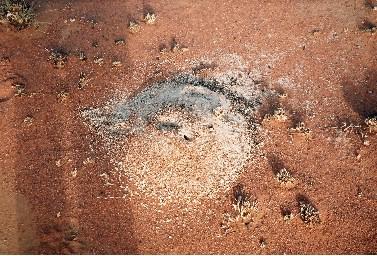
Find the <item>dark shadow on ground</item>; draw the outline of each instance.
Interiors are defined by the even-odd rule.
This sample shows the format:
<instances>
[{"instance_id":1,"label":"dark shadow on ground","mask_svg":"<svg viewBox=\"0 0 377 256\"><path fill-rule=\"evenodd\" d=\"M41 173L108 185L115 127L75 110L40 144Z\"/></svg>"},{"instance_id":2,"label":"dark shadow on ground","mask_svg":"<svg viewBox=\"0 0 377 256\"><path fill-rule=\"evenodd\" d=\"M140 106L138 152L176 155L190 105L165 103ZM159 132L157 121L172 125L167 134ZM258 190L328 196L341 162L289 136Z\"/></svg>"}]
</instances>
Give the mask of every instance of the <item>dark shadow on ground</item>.
<instances>
[{"instance_id":1,"label":"dark shadow on ground","mask_svg":"<svg viewBox=\"0 0 377 256\"><path fill-rule=\"evenodd\" d=\"M364 119L373 115L377 114L377 70L369 69L362 74L359 79L360 82L356 82L352 80L345 80L343 83L343 94L346 101L353 111L359 114L360 118Z\"/></svg>"}]
</instances>

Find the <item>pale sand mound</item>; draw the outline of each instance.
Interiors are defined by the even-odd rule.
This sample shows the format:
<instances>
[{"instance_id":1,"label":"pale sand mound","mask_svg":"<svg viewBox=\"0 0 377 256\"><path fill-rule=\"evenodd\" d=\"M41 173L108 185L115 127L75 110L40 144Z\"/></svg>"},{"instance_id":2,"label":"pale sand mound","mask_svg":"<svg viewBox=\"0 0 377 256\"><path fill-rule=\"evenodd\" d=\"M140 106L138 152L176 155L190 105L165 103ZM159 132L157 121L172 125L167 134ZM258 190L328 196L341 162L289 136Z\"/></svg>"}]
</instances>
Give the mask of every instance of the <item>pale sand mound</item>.
<instances>
[{"instance_id":1,"label":"pale sand mound","mask_svg":"<svg viewBox=\"0 0 377 256\"><path fill-rule=\"evenodd\" d=\"M109 150L113 153L121 172L136 185L139 193L158 198L161 204L177 201L191 203L204 197L212 197L219 191L227 190L235 181L247 162L258 147L258 134L260 127L252 120L262 101L268 94L245 73L241 72L235 75L225 75L210 79L203 79L187 73L169 80L152 85L132 98L109 102L104 108L84 110L82 114L89 122L92 128L104 138Z\"/></svg>"}]
</instances>

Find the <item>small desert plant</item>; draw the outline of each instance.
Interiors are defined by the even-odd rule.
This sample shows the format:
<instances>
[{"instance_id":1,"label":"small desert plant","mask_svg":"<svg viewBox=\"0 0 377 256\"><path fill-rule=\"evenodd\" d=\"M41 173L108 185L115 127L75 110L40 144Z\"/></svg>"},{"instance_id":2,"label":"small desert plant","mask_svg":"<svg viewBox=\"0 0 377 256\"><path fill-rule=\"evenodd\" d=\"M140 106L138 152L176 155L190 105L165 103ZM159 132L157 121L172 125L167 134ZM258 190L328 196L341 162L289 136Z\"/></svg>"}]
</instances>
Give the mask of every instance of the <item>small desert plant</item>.
<instances>
[{"instance_id":1,"label":"small desert plant","mask_svg":"<svg viewBox=\"0 0 377 256\"><path fill-rule=\"evenodd\" d=\"M188 48L184 46L179 43L178 42L174 37L171 42L171 51L174 52L184 52L188 50Z\"/></svg>"},{"instance_id":2,"label":"small desert plant","mask_svg":"<svg viewBox=\"0 0 377 256\"><path fill-rule=\"evenodd\" d=\"M222 226L226 233L231 230L238 226L239 227L247 227L254 222L257 216L258 208L258 202L255 200L251 200L249 195L245 191L241 185L239 185L234 188L233 195L233 213L226 213L224 216L224 222Z\"/></svg>"},{"instance_id":3,"label":"small desert plant","mask_svg":"<svg viewBox=\"0 0 377 256\"><path fill-rule=\"evenodd\" d=\"M22 96L26 94L25 92L26 90L26 86L24 84L20 83L13 83L12 86L15 90L15 96Z\"/></svg>"},{"instance_id":4,"label":"small desert plant","mask_svg":"<svg viewBox=\"0 0 377 256\"><path fill-rule=\"evenodd\" d=\"M238 214L237 218L238 217L241 219L243 223L247 224L252 221L252 216L251 212L257 209L257 203L256 201L252 201L250 200L250 196L245 192L242 186L237 186L234 191L234 201L233 205L234 209Z\"/></svg>"},{"instance_id":5,"label":"small desert plant","mask_svg":"<svg viewBox=\"0 0 377 256\"><path fill-rule=\"evenodd\" d=\"M52 49L50 53L49 60L53 63L54 67L59 68L63 68L65 65L66 64L68 55L64 50L60 49Z\"/></svg>"},{"instance_id":6,"label":"small desert plant","mask_svg":"<svg viewBox=\"0 0 377 256\"><path fill-rule=\"evenodd\" d=\"M286 112L283 108L276 108L278 109L274 110L273 114L266 115L265 119L270 121L273 120L279 121L282 122L288 120L288 116Z\"/></svg>"},{"instance_id":7,"label":"small desert plant","mask_svg":"<svg viewBox=\"0 0 377 256\"><path fill-rule=\"evenodd\" d=\"M104 60L101 56L97 56L95 57L94 58L94 62L93 60L94 63L100 65L98 66L102 66L104 64Z\"/></svg>"},{"instance_id":8,"label":"small desert plant","mask_svg":"<svg viewBox=\"0 0 377 256\"><path fill-rule=\"evenodd\" d=\"M123 38L118 38L114 40L115 45L124 45L125 43L125 39Z\"/></svg>"},{"instance_id":9,"label":"small desert plant","mask_svg":"<svg viewBox=\"0 0 377 256\"><path fill-rule=\"evenodd\" d=\"M79 59L82 61L86 61L87 59L87 57L84 51L80 51L78 54Z\"/></svg>"},{"instance_id":10,"label":"small desert plant","mask_svg":"<svg viewBox=\"0 0 377 256\"><path fill-rule=\"evenodd\" d=\"M262 239L259 239L259 245L261 249L262 247L262 249L266 247L267 246L267 242L264 238L260 238Z\"/></svg>"},{"instance_id":11,"label":"small desert plant","mask_svg":"<svg viewBox=\"0 0 377 256\"><path fill-rule=\"evenodd\" d=\"M366 32L375 33L377 30L377 25L368 20L364 20L364 22L363 20L359 26L359 29L362 31Z\"/></svg>"},{"instance_id":12,"label":"small desert plant","mask_svg":"<svg viewBox=\"0 0 377 256\"><path fill-rule=\"evenodd\" d=\"M118 60L114 60L113 62L112 60L112 67L118 67L122 66L122 62Z\"/></svg>"},{"instance_id":13,"label":"small desert plant","mask_svg":"<svg viewBox=\"0 0 377 256\"><path fill-rule=\"evenodd\" d=\"M82 89L88 85L91 80L92 79L89 79L86 73L82 72L81 71L79 75L78 88L81 89Z\"/></svg>"},{"instance_id":14,"label":"small desert plant","mask_svg":"<svg viewBox=\"0 0 377 256\"><path fill-rule=\"evenodd\" d=\"M65 91L67 90L63 90L61 91L57 94L57 98L59 102L63 102L66 101L66 100L69 96L70 95L69 92Z\"/></svg>"},{"instance_id":15,"label":"small desert plant","mask_svg":"<svg viewBox=\"0 0 377 256\"><path fill-rule=\"evenodd\" d=\"M282 211L283 220L286 222L287 222L291 221L294 217L294 214L292 213L293 212L287 209L286 209Z\"/></svg>"},{"instance_id":16,"label":"small desert plant","mask_svg":"<svg viewBox=\"0 0 377 256\"><path fill-rule=\"evenodd\" d=\"M370 132L377 132L377 115L371 117L369 117L365 119L365 123L367 126Z\"/></svg>"},{"instance_id":17,"label":"small desert plant","mask_svg":"<svg viewBox=\"0 0 377 256\"><path fill-rule=\"evenodd\" d=\"M129 31L132 33L137 33L140 29L140 25L135 21L130 21L128 27Z\"/></svg>"},{"instance_id":18,"label":"small desert plant","mask_svg":"<svg viewBox=\"0 0 377 256\"><path fill-rule=\"evenodd\" d=\"M276 173L276 178L279 183L284 184L294 183L295 182L295 178L292 175L290 171L289 171L285 168L281 169Z\"/></svg>"},{"instance_id":19,"label":"small desert plant","mask_svg":"<svg viewBox=\"0 0 377 256\"><path fill-rule=\"evenodd\" d=\"M157 21L156 20L157 17L155 13L151 13L149 12L144 16L144 20L146 24L153 24Z\"/></svg>"},{"instance_id":20,"label":"small desert plant","mask_svg":"<svg viewBox=\"0 0 377 256\"><path fill-rule=\"evenodd\" d=\"M303 199L299 201L300 213L301 218L305 224L319 224L321 221L319 215L319 211L307 200Z\"/></svg>"},{"instance_id":21,"label":"small desert plant","mask_svg":"<svg viewBox=\"0 0 377 256\"><path fill-rule=\"evenodd\" d=\"M306 125L302 122L298 123L295 127L289 129L290 133L293 134L301 134L308 137L311 135L311 130L305 126Z\"/></svg>"},{"instance_id":22,"label":"small desert plant","mask_svg":"<svg viewBox=\"0 0 377 256\"><path fill-rule=\"evenodd\" d=\"M34 14L32 7L24 0L3 0L0 4L0 21L3 23L8 23L12 25L18 29L22 29L27 27L32 24L35 15Z\"/></svg>"},{"instance_id":23,"label":"small desert plant","mask_svg":"<svg viewBox=\"0 0 377 256\"><path fill-rule=\"evenodd\" d=\"M365 5L366 7L371 9L373 10L377 10L377 1L373 0L365 0Z\"/></svg>"}]
</instances>

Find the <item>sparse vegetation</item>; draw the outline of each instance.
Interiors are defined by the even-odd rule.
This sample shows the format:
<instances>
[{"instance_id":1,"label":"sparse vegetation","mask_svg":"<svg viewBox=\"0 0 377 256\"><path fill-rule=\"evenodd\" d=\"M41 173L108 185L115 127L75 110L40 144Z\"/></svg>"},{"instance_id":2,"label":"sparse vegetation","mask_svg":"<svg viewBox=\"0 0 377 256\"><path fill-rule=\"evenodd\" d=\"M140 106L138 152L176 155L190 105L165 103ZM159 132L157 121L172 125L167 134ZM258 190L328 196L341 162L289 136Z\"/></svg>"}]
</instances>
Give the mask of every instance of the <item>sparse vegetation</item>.
<instances>
[{"instance_id":1,"label":"sparse vegetation","mask_svg":"<svg viewBox=\"0 0 377 256\"><path fill-rule=\"evenodd\" d=\"M87 59L87 57L84 51L80 51L79 54L79 59L82 61L86 61Z\"/></svg>"},{"instance_id":2,"label":"sparse vegetation","mask_svg":"<svg viewBox=\"0 0 377 256\"><path fill-rule=\"evenodd\" d=\"M222 226L225 231L226 232L231 229L234 225L243 227L247 227L253 222L258 210L258 202L255 200L251 200L249 195L245 191L241 185L235 187L233 194L233 213L229 214L229 213L225 214L224 217L225 221Z\"/></svg>"},{"instance_id":3,"label":"sparse vegetation","mask_svg":"<svg viewBox=\"0 0 377 256\"><path fill-rule=\"evenodd\" d=\"M181 51L182 52L188 51L188 48L183 46L180 43L179 44L175 38L173 38L171 44L171 51L173 52L177 52Z\"/></svg>"},{"instance_id":4,"label":"sparse vegetation","mask_svg":"<svg viewBox=\"0 0 377 256\"><path fill-rule=\"evenodd\" d=\"M276 178L278 182L285 185L286 184L291 184L295 182L295 179L289 171L285 168L281 169L276 173Z\"/></svg>"},{"instance_id":5,"label":"sparse vegetation","mask_svg":"<svg viewBox=\"0 0 377 256\"><path fill-rule=\"evenodd\" d=\"M122 66L122 62L118 60L114 60L113 62L112 60L112 67L118 67Z\"/></svg>"},{"instance_id":6,"label":"sparse vegetation","mask_svg":"<svg viewBox=\"0 0 377 256\"><path fill-rule=\"evenodd\" d=\"M114 40L115 45L124 45L125 44L125 40L122 38L118 38Z\"/></svg>"},{"instance_id":7,"label":"sparse vegetation","mask_svg":"<svg viewBox=\"0 0 377 256\"><path fill-rule=\"evenodd\" d=\"M377 132L377 115L373 116L372 116L365 119L365 123L367 126L369 130L369 132Z\"/></svg>"},{"instance_id":8,"label":"sparse vegetation","mask_svg":"<svg viewBox=\"0 0 377 256\"><path fill-rule=\"evenodd\" d=\"M151 13L149 12L144 16L144 20L146 24L153 24L157 21L156 20L157 17L155 13Z\"/></svg>"},{"instance_id":9,"label":"sparse vegetation","mask_svg":"<svg viewBox=\"0 0 377 256\"><path fill-rule=\"evenodd\" d=\"M162 54L166 53L167 51L168 53L168 46L167 48L166 44L161 44L159 47L159 52Z\"/></svg>"},{"instance_id":10,"label":"sparse vegetation","mask_svg":"<svg viewBox=\"0 0 377 256\"><path fill-rule=\"evenodd\" d=\"M50 51L50 53L49 60L53 62L54 67L58 68L62 68L65 66L68 59L68 54L62 49L58 48Z\"/></svg>"},{"instance_id":11,"label":"sparse vegetation","mask_svg":"<svg viewBox=\"0 0 377 256\"><path fill-rule=\"evenodd\" d=\"M78 88L81 89L82 89L87 86L91 79L88 79L87 74L83 72L80 72L78 84Z\"/></svg>"},{"instance_id":12,"label":"sparse vegetation","mask_svg":"<svg viewBox=\"0 0 377 256\"><path fill-rule=\"evenodd\" d=\"M284 92L280 92L278 95L278 96L280 99L284 99L288 97L288 94Z\"/></svg>"},{"instance_id":13,"label":"sparse vegetation","mask_svg":"<svg viewBox=\"0 0 377 256\"><path fill-rule=\"evenodd\" d=\"M79 233L77 229L72 227L70 228L66 231L64 235L64 239L68 241L73 241L78 238L77 237Z\"/></svg>"},{"instance_id":14,"label":"sparse vegetation","mask_svg":"<svg viewBox=\"0 0 377 256\"><path fill-rule=\"evenodd\" d=\"M373 0L365 0L365 5L366 7L371 9L377 11L377 1Z\"/></svg>"},{"instance_id":15,"label":"sparse vegetation","mask_svg":"<svg viewBox=\"0 0 377 256\"><path fill-rule=\"evenodd\" d=\"M300 216L304 223L309 224L318 224L321 222L318 209L315 208L308 200L302 199L300 201L299 199L300 215Z\"/></svg>"},{"instance_id":16,"label":"sparse vegetation","mask_svg":"<svg viewBox=\"0 0 377 256\"><path fill-rule=\"evenodd\" d=\"M94 59L94 63L100 65L98 66L102 66L104 62L104 59L102 57L96 56Z\"/></svg>"},{"instance_id":17,"label":"sparse vegetation","mask_svg":"<svg viewBox=\"0 0 377 256\"><path fill-rule=\"evenodd\" d=\"M15 90L15 96L21 96L25 95L26 87L24 84L20 83L13 83L12 86Z\"/></svg>"},{"instance_id":18,"label":"sparse vegetation","mask_svg":"<svg viewBox=\"0 0 377 256\"><path fill-rule=\"evenodd\" d=\"M263 238L262 237L259 241L259 245L261 249L262 247L262 249L266 247L267 245L267 243L265 239Z\"/></svg>"},{"instance_id":19,"label":"sparse vegetation","mask_svg":"<svg viewBox=\"0 0 377 256\"><path fill-rule=\"evenodd\" d=\"M363 20L360 25L359 28L362 31L371 33L375 33L377 30L377 25L374 23L368 20Z\"/></svg>"},{"instance_id":20,"label":"sparse vegetation","mask_svg":"<svg viewBox=\"0 0 377 256\"><path fill-rule=\"evenodd\" d=\"M22 29L27 27L32 24L33 21L35 16L34 12L31 6L24 0L5 0L0 3L0 22L3 23L7 23L12 25L18 29Z\"/></svg>"},{"instance_id":21,"label":"sparse vegetation","mask_svg":"<svg viewBox=\"0 0 377 256\"><path fill-rule=\"evenodd\" d=\"M274 110L273 114L266 115L265 119L271 121L271 120L275 120L278 121L283 122L287 120L288 120L288 116L286 112L283 108L276 108L278 109Z\"/></svg>"},{"instance_id":22,"label":"sparse vegetation","mask_svg":"<svg viewBox=\"0 0 377 256\"><path fill-rule=\"evenodd\" d=\"M340 132L348 133L355 132L360 132L361 128L362 128L361 125L356 125L352 123L343 122L340 126L341 127L332 127L338 130Z\"/></svg>"},{"instance_id":23,"label":"sparse vegetation","mask_svg":"<svg viewBox=\"0 0 377 256\"><path fill-rule=\"evenodd\" d=\"M299 122L299 123L295 125L295 127L289 129L290 133L293 134L301 134L308 137L311 135L312 131L308 128L307 128L303 122Z\"/></svg>"},{"instance_id":24,"label":"sparse vegetation","mask_svg":"<svg viewBox=\"0 0 377 256\"><path fill-rule=\"evenodd\" d=\"M61 91L57 94L57 98L59 102L63 102L64 101L68 98L69 94L70 93L64 90L62 91Z\"/></svg>"},{"instance_id":25,"label":"sparse vegetation","mask_svg":"<svg viewBox=\"0 0 377 256\"><path fill-rule=\"evenodd\" d=\"M128 27L129 31L132 33L137 33L140 29L140 25L135 21L130 21Z\"/></svg>"},{"instance_id":26,"label":"sparse vegetation","mask_svg":"<svg viewBox=\"0 0 377 256\"><path fill-rule=\"evenodd\" d=\"M372 133L377 131L377 124L376 117L372 116L370 117L365 119L364 121L365 125L360 124L356 124L348 122L343 122L339 125L338 126L330 127L331 129L335 129L337 133L338 137L340 135L347 135L354 134L358 136L363 142L364 145L368 146L370 142L368 139L368 130L371 134ZM359 153L358 158L362 157Z\"/></svg>"},{"instance_id":27,"label":"sparse vegetation","mask_svg":"<svg viewBox=\"0 0 377 256\"><path fill-rule=\"evenodd\" d=\"M371 9L373 10L377 10L377 2L374 0L365 0L365 5L366 7Z\"/></svg>"},{"instance_id":28,"label":"sparse vegetation","mask_svg":"<svg viewBox=\"0 0 377 256\"><path fill-rule=\"evenodd\" d=\"M27 126L33 125L32 124L34 120L35 119L31 116L26 116L23 121Z\"/></svg>"},{"instance_id":29,"label":"sparse vegetation","mask_svg":"<svg viewBox=\"0 0 377 256\"><path fill-rule=\"evenodd\" d=\"M290 221L294 218L294 213L293 215L292 211L285 209L284 211L283 209L282 216L283 214L283 219L285 222L289 222Z\"/></svg>"}]
</instances>

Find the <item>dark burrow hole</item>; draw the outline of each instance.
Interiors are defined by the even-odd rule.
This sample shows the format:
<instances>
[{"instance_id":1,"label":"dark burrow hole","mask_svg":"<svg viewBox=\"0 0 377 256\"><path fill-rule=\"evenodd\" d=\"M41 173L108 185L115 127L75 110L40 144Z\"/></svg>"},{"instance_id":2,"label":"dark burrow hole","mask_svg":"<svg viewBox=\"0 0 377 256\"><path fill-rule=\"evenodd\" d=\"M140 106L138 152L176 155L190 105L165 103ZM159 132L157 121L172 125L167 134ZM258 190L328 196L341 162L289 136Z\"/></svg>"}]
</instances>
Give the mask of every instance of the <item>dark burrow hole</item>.
<instances>
[{"instance_id":1,"label":"dark burrow hole","mask_svg":"<svg viewBox=\"0 0 377 256\"><path fill-rule=\"evenodd\" d=\"M179 124L172 122L162 122L157 125L157 129L163 131L174 131L178 130L181 126Z\"/></svg>"},{"instance_id":2,"label":"dark burrow hole","mask_svg":"<svg viewBox=\"0 0 377 256\"><path fill-rule=\"evenodd\" d=\"M183 135L184 139L187 141L192 141L193 139L193 138L186 135Z\"/></svg>"},{"instance_id":3,"label":"dark burrow hole","mask_svg":"<svg viewBox=\"0 0 377 256\"><path fill-rule=\"evenodd\" d=\"M249 195L245 190L243 185L241 184L237 184L233 189L233 201L236 203L240 203L241 205L245 203L245 202L249 200L250 196Z\"/></svg>"}]
</instances>

